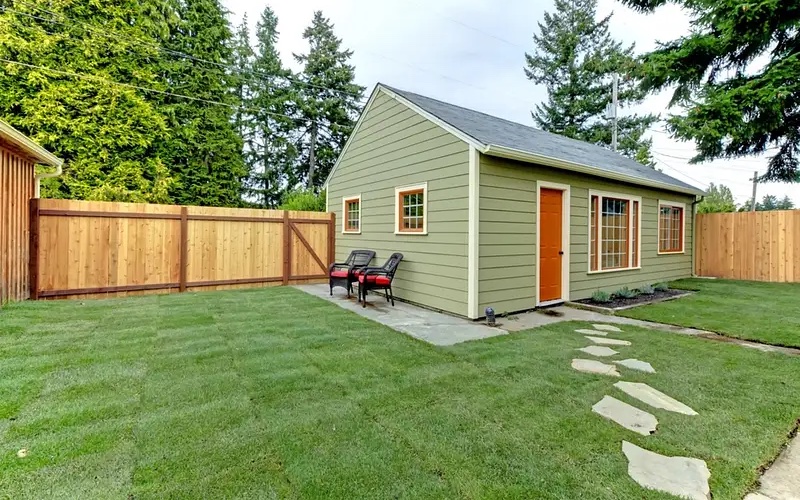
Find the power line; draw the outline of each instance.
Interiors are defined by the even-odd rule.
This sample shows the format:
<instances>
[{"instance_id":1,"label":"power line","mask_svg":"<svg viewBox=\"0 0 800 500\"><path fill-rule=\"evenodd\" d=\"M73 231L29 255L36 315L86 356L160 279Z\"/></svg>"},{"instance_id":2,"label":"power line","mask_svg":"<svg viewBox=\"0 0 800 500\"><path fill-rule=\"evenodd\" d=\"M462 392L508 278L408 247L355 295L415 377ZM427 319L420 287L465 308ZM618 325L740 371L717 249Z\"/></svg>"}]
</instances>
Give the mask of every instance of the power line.
<instances>
[{"instance_id":1,"label":"power line","mask_svg":"<svg viewBox=\"0 0 800 500\"><path fill-rule=\"evenodd\" d=\"M250 108L224 102L190 96L140 86L132 84L118 82L94 75L90 75L72 72L73 71L60 70L43 66L8 60L0 58L0 62L35 69L41 69L52 73L91 80L96 80L105 83L138 90L205 103L224 106L234 109L254 112L287 118L297 121L305 121L288 115L266 111L260 109Z\"/></svg>"},{"instance_id":2,"label":"power line","mask_svg":"<svg viewBox=\"0 0 800 500\"><path fill-rule=\"evenodd\" d=\"M236 66L200 58L180 51L167 48L155 43L99 29L85 22L73 19L68 16L22 0L16 0L21 4L84 27L88 31L100 34L109 38L130 42L186 59L223 68L239 75L245 74ZM300 85L343 94L359 98L359 101L366 101L368 97L355 93L314 84L286 76L272 75L254 70L250 70L245 73L271 79L283 79ZM49 19L3 7L2 10L18 14L46 22L50 22L69 27L68 23L54 19ZM264 83L264 79L248 81Z\"/></svg>"},{"instance_id":3,"label":"power line","mask_svg":"<svg viewBox=\"0 0 800 500\"><path fill-rule=\"evenodd\" d=\"M654 154L654 158L655 158L659 161L665 166L691 180L697 183L701 186L706 187L708 183L703 182L689 175L674 167L665 161Z\"/></svg>"}]
</instances>

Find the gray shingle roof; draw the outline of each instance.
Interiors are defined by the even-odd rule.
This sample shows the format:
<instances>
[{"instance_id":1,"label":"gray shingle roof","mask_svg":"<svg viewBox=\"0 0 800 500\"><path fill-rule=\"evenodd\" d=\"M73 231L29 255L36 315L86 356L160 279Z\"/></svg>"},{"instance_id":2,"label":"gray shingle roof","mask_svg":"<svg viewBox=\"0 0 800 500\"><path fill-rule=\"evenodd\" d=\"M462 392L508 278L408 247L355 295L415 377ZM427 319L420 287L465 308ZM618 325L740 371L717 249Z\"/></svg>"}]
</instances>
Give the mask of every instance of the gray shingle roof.
<instances>
[{"instance_id":1,"label":"gray shingle roof","mask_svg":"<svg viewBox=\"0 0 800 500\"><path fill-rule=\"evenodd\" d=\"M514 122L381 84L385 88L397 94L472 138L477 142L486 146L492 145L510 148L532 154L541 155L576 164L597 168L597 175L603 177L603 171L628 177L673 186L681 191L703 192L695 187L605 148L585 142L568 138Z\"/></svg>"}]
</instances>

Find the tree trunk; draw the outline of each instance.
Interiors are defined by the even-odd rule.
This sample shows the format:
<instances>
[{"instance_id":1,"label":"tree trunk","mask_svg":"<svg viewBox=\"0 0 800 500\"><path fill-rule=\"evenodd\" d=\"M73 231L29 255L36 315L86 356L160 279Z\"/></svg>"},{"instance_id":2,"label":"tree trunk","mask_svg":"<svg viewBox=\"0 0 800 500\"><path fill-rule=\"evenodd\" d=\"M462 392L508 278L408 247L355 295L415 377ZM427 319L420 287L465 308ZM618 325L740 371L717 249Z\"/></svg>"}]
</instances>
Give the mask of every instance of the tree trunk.
<instances>
[{"instance_id":1,"label":"tree trunk","mask_svg":"<svg viewBox=\"0 0 800 500\"><path fill-rule=\"evenodd\" d=\"M316 164L315 166L316 161L315 150L317 138L318 129L317 128L317 122L313 121L311 125L310 132L310 144L309 159L308 182L307 186L309 189L313 188L313 177L315 172Z\"/></svg>"}]
</instances>

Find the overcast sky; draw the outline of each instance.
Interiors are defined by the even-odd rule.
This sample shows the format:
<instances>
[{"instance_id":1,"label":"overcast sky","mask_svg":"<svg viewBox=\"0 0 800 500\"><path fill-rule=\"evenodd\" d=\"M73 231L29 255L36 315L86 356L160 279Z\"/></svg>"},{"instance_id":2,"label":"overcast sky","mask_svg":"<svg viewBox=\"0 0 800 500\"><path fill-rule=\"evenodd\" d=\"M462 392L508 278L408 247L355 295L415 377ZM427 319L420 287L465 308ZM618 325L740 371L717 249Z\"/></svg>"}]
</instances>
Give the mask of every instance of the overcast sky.
<instances>
[{"instance_id":1,"label":"overcast sky","mask_svg":"<svg viewBox=\"0 0 800 500\"><path fill-rule=\"evenodd\" d=\"M297 70L292 53L307 52L307 46L301 32L309 25L315 10L320 10L335 23L335 31L345 47L354 51L352 61L356 69L356 81L367 88L367 94L380 82L532 126L530 110L546 98L545 90L527 80L523 71L525 51L532 48L531 36L546 10L554 10L551 0L427 0L222 0L236 25L247 12L252 29L265 5L270 5L279 17L279 49L286 64ZM695 152L692 144L672 140L665 134L662 123L653 126L653 150L659 166L665 173L697 186L706 187L709 182L725 184L731 188L738 204L751 197L753 170L764 173L767 160L754 158L690 165L687 160ZM638 53L653 49L657 41L668 41L688 32L688 18L672 4L649 16L635 13L615 0L599 0L598 17L614 12L611 24L613 36L628 43L635 43ZM800 185L771 183L759 185L759 199L765 194L788 195L800 206ZM667 116L668 93L651 97L636 110Z\"/></svg>"}]
</instances>

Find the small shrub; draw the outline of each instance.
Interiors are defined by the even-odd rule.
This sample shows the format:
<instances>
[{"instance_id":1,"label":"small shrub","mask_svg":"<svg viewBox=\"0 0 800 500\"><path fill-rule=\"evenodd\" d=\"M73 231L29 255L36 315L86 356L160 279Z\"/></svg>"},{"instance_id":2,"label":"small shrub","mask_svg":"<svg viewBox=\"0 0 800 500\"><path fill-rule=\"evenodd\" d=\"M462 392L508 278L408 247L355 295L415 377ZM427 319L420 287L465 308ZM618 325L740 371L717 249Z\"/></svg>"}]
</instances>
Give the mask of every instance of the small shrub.
<instances>
[{"instance_id":1,"label":"small shrub","mask_svg":"<svg viewBox=\"0 0 800 500\"><path fill-rule=\"evenodd\" d=\"M621 299L632 299L638 296L638 291L629 289L626 285L626 287L621 288L614 293L614 296Z\"/></svg>"},{"instance_id":2,"label":"small shrub","mask_svg":"<svg viewBox=\"0 0 800 500\"><path fill-rule=\"evenodd\" d=\"M607 292L598 290L593 293L591 297L591 300L596 303L609 303L611 300L611 295Z\"/></svg>"},{"instance_id":3,"label":"small shrub","mask_svg":"<svg viewBox=\"0 0 800 500\"><path fill-rule=\"evenodd\" d=\"M315 193L310 190L299 190L286 193L282 203L278 209L283 210L306 211L323 212L327 209L325 205L326 199L325 192Z\"/></svg>"},{"instance_id":4,"label":"small shrub","mask_svg":"<svg viewBox=\"0 0 800 500\"><path fill-rule=\"evenodd\" d=\"M664 292L669 290L669 288L668 284L664 282L662 282L655 284L654 287L655 290L660 292Z\"/></svg>"},{"instance_id":5,"label":"small shrub","mask_svg":"<svg viewBox=\"0 0 800 500\"><path fill-rule=\"evenodd\" d=\"M647 285L647 284L642 286L639 290L640 293L644 295L653 295L655 292L655 288L651 285Z\"/></svg>"}]
</instances>

